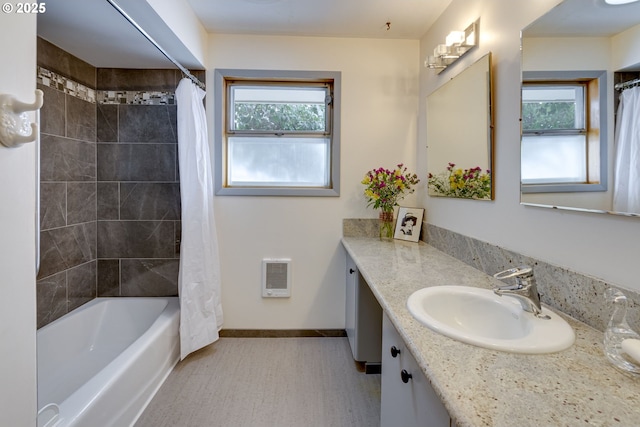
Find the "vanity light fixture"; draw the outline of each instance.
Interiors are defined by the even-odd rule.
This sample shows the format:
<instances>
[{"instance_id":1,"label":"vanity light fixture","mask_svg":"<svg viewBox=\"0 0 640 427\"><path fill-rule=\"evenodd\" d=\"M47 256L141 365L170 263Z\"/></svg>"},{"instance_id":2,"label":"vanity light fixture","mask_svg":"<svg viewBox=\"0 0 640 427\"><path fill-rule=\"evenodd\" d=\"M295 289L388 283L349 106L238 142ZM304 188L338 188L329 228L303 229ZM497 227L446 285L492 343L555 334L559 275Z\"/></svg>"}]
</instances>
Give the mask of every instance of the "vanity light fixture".
<instances>
[{"instance_id":1,"label":"vanity light fixture","mask_svg":"<svg viewBox=\"0 0 640 427\"><path fill-rule=\"evenodd\" d=\"M445 39L445 44L440 44L435 47L433 54L428 56L424 63L425 68L436 69L439 73L448 66L452 64L475 46L477 45L478 35L479 19L471 24L463 31L453 31L449 33Z\"/></svg>"}]
</instances>

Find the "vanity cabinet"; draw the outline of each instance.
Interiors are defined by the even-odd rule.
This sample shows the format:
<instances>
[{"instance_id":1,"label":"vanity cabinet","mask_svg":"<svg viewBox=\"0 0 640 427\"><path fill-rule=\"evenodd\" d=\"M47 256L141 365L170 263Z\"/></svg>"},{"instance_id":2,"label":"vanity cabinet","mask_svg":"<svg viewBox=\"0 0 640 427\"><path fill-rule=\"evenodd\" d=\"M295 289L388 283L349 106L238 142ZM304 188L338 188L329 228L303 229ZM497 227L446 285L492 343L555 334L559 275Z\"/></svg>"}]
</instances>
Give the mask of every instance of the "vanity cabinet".
<instances>
[{"instance_id":1,"label":"vanity cabinet","mask_svg":"<svg viewBox=\"0 0 640 427\"><path fill-rule=\"evenodd\" d=\"M347 254L346 271L346 323L345 327L354 359L359 362L364 362L368 373L371 366L379 366L381 361L381 350L382 310L370 288L360 273L354 261Z\"/></svg>"},{"instance_id":2,"label":"vanity cabinet","mask_svg":"<svg viewBox=\"0 0 640 427\"><path fill-rule=\"evenodd\" d=\"M381 427L449 427L451 423L450 416L439 398L434 391L388 317L384 313L382 324L381 411Z\"/></svg>"}]
</instances>

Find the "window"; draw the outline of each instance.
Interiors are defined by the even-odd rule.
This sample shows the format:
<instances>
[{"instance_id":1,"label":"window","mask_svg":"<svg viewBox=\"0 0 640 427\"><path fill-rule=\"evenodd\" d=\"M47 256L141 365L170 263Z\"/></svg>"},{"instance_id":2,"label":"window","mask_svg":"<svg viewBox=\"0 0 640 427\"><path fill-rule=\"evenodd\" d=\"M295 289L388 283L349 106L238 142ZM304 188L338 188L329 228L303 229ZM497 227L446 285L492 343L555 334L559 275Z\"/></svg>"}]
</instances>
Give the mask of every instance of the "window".
<instances>
[{"instance_id":1,"label":"window","mask_svg":"<svg viewBox=\"0 0 640 427\"><path fill-rule=\"evenodd\" d=\"M521 158L521 180L523 192L551 192L606 191L606 87L604 83L606 72L584 72L577 74L570 72L524 72L525 79L522 90L522 133Z\"/></svg>"},{"instance_id":2,"label":"window","mask_svg":"<svg viewBox=\"0 0 640 427\"><path fill-rule=\"evenodd\" d=\"M522 146L522 182L526 184L537 183L542 184L565 183L587 183L587 144L585 114L585 95L586 89L584 84L576 83L574 84L525 84L522 90L522 127L523 131Z\"/></svg>"},{"instance_id":3,"label":"window","mask_svg":"<svg viewBox=\"0 0 640 427\"><path fill-rule=\"evenodd\" d=\"M281 195L304 196L339 196L339 100L340 74L329 72L291 72L232 70L216 70L215 75L216 104L215 108L216 180L216 193L222 195Z\"/></svg>"}]
</instances>

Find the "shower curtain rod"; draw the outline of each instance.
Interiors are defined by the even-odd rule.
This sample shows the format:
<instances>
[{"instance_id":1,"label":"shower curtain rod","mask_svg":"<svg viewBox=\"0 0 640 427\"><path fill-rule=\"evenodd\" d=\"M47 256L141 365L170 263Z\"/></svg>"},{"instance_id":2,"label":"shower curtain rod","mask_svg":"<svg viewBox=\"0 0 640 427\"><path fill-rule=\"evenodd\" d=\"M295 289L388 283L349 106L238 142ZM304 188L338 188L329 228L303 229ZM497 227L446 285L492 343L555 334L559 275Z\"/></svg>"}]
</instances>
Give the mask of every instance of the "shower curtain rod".
<instances>
[{"instance_id":1,"label":"shower curtain rod","mask_svg":"<svg viewBox=\"0 0 640 427\"><path fill-rule=\"evenodd\" d=\"M110 4L130 23L151 43L170 61L179 68L184 75L195 83L199 87L205 91L205 85L198 78L193 75L183 66L163 49L135 20L130 16L113 0L105 0Z\"/></svg>"},{"instance_id":2,"label":"shower curtain rod","mask_svg":"<svg viewBox=\"0 0 640 427\"><path fill-rule=\"evenodd\" d=\"M640 78L616 84L614 87L617 90L621 90L638 85L640 82Z\"/></svg>"}]
</instances>

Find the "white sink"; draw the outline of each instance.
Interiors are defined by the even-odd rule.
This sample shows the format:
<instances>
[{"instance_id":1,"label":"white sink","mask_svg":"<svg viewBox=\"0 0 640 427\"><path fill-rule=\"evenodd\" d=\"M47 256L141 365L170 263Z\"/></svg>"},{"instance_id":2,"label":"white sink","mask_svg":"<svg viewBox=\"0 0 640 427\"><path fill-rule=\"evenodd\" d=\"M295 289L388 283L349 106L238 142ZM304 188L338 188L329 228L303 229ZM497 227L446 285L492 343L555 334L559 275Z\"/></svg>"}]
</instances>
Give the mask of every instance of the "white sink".
<instances>
[{"instance_id":1,"label":"white sink","mask_svg":"<svg viewBox=\"0 0 640 427\"><path fill-rule=\"evenodd\" d=\"M409 297L407 304L409 312L424 325L437 332L454 339L481 347L515 353L539 354L557 352L569 348L575 340L574 331L564 319L543 306L542 312L548 319L535 317L532 313L525 312L517 300L509 296L497 296L492 290L463 286L437 286L418 290Z\"/></svg>"}]
</instances>

